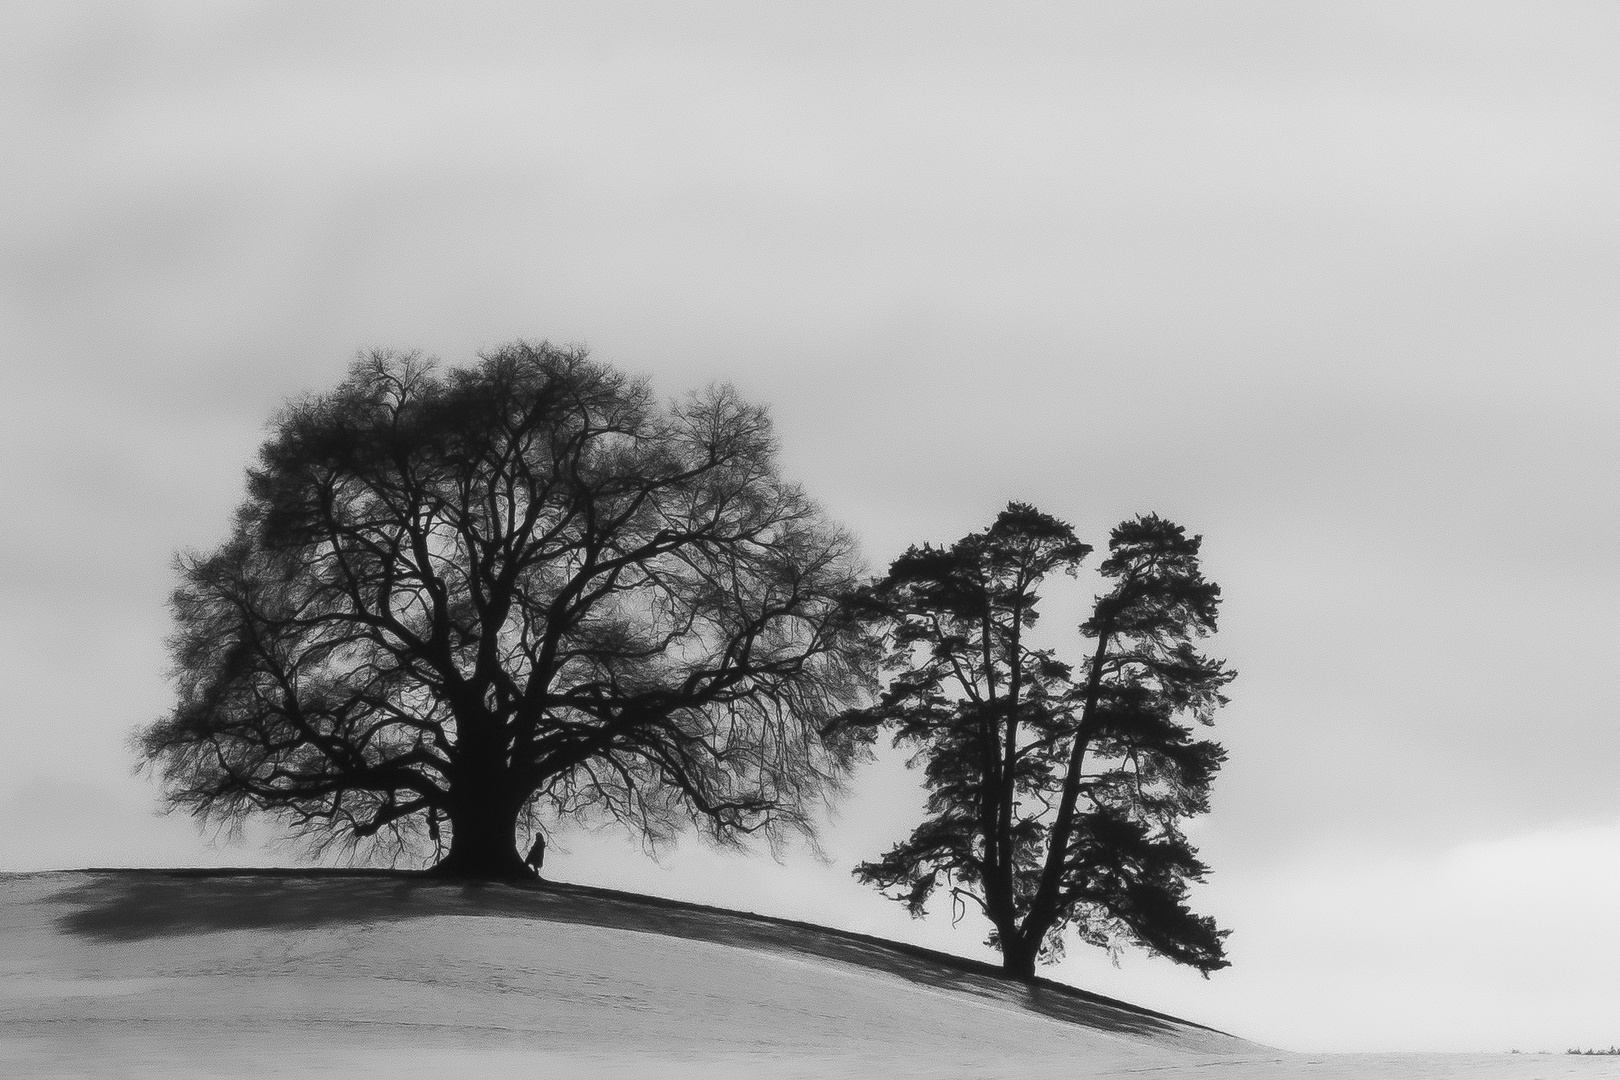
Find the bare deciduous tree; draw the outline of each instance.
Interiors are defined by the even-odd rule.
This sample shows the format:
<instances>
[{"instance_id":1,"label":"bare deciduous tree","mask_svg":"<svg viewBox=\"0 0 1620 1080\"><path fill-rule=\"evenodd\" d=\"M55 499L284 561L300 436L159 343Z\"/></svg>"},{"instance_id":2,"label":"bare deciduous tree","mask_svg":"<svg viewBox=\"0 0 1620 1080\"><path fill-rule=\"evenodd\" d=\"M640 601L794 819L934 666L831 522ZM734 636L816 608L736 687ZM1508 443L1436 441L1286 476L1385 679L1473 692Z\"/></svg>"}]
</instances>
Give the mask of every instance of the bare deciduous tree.
<instances>
[{"instance_id":1,"label":"bare deciduous tree","mask_svg":"<svg viewBox=\"0 0 1620 1080\"><path fill-rule=\"evenodd\" d=\"M518 344L497 351L472 368L443 371L417 357L378 353L360 360L337 391L289 405L262 450L231 538L215 552L179 558L182 583L173 597L177 707L138 736L145 759L162 777L170 804L211 820L235 821L256 810L279 815L317 848L366 841L396 859L425 837L436 847L439 873L488 879L525 874L515 837L539 815L607 814L661 840L693 821L720 841L808 826L810 811L850 765L854 743L822 730L860 694L862 637L840 603L856 573L849 540L778 472L767 414L723 387L666 407L647 388L571 350Z\"/></svg>"}]
</instances>

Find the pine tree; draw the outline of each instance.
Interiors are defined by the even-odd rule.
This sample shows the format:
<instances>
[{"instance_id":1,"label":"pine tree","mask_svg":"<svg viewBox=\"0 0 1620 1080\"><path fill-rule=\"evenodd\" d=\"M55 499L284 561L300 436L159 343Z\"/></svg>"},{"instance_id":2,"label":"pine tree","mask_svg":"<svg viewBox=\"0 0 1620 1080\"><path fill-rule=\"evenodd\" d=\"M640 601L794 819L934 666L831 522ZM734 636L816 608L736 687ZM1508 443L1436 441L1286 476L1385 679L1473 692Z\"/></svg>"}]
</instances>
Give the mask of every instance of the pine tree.
<instances>
[{"instance_id":1,"label":"pine tree","mask_svg":"<svg viewBox=\"0 0 1620 1080\"><path fill-rule=\"evenodd\" d=\"M1209 724L1234 673L1195 650L1194 641L1215 629L1220 592L1198 569L1199 538L1154 515L1139 517L1114 528L1100 573L1111 585L1080 629L1091 650L1078 671L1049 650L1032 647L1029 635L1039 619L1039 587L1053 573L1073 574L1090 550L1063 521L1014 502L986 529L945 548L911 548L864 595L868 614L888 625L892 679L876 706L846 715L842 724L870 735L887 728L898 745L913 747L929 792L926 820L881 859L859 865L855 874L921 915L939 889L984 913L1008 973L1032 978L1038 961L1060 956L1066 931L1111 950L1133 943L1207 973L1225 966L1222 930L1187 907L1188 884L1202 880L1207 870L1180 829L1182 820L1208 810L1209 789L1225 753L1215 742L1195 738L1191 723Z\"/></svg>"}]
</instances>

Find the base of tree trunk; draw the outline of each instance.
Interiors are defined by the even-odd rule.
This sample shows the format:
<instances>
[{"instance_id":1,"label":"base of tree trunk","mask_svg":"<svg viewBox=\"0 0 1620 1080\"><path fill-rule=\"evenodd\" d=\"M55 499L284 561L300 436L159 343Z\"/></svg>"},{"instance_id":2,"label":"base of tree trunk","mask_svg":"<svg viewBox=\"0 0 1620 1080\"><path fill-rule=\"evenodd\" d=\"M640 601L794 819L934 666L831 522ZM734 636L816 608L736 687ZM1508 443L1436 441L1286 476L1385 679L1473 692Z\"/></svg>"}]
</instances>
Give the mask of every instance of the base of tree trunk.
<instances>
[{"instance_id":1,"label":"base of tree trunk","mask_svg":"<svg viewBox=\"0 0 1620 1080\"><path fill-rule=\"evenodd\" d=\"M1031 955L1026 957L1020 956L1010 956L1003 954L1003 971L1006 976L1024 981L1032 981L1036 978L1037 956Z\"/></svg>"},{"instance_id":2,"label":"base of tree trunk","mask_svg":"<svg viewBox=\"0 0 1620 1080\"><path fill-rule=\"evenodd\" d=\"M426 872L426 876L454 880L483 881L534 881L537 875L512 848L502 854L479 853L476 857L454 851Z\"/></svg>"}]
</instances>

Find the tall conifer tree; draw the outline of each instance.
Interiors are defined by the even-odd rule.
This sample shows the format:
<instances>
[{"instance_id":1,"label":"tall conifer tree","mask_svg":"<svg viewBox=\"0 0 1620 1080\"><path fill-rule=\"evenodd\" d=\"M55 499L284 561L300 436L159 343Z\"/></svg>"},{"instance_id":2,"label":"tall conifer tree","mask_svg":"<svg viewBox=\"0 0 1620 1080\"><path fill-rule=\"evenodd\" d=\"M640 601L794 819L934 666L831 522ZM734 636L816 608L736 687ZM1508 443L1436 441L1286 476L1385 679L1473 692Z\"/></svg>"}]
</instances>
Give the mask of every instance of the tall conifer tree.
<instances>
[{"instance_id":1,"label":"tall conifer tree","mask_svg":"<svg viewBox=\"0 0 1620 1080\"><path fill-rule=\"evenodd\" d=\"M1078 669L1031 643L1043 580L1057 572L1073 575L1090 550L1066 524L1027 505L1013 503L986 529L945 548L911 548L866 595L871 614L888 622L893 678L877 706L844 716L844 723L873 735L883 727L916 752L929 792L926 820L881 859L858 866L856 874L919 914L939 889L985 914L1008 973L1032 978L1038 961L1060 956L1066 931L1111 950L1132 943L1207 972L1226 966L1222 930L1187 907L1188 886L1207 871L1180 828L1185 817L1207 811L1210 786L1225 753L1214 741L1195 738L1193 724L1209 724L1234 673L1197 651L1194 641L1215 629L1220 590L1199 569L1200 538L1152 514L1115 527L1100 572L1111 585L1080 629L1090 653Z\"/></svg>"}]
</instances>

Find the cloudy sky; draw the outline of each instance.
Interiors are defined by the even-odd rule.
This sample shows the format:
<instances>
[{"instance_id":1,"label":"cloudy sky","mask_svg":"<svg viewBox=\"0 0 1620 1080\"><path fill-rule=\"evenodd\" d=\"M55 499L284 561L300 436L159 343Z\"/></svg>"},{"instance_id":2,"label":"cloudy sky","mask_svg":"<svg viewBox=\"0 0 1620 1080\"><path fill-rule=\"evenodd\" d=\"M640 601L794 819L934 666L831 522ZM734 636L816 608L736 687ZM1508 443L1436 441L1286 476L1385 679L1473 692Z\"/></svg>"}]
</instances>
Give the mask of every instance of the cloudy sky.
<instances>
[{"instance_id":1,"label":"cloudy sky","mask_svg":"<svg viewBox=\"0 0 1620 1080\"><path fill-rule=\"evenodd\" d=\"M1609 3L863 3L518 4L11 4L0 24L0 868L292 862L254 831L234 846L155 814L155 788L130 774L129 731L163 712L171 555L221 541L267 420L286 396L334 384L358 348L417 347L455 363L515 337L579 343L673 395L721 379L774 408L786 468L858 535L875 570L912 542L955 540L1017 497L1066 518L1095 543L1121 518L1151 508L1205 535L1206 568L1228 597L1214 649L1242 673L1217 729L1231 756L1196 838L1215 871L1196 904L1231 929L1232 968L1209 979L1144 956L1071 955L1056 976L1290 1049L1556 1049L1620 1042L1620 707L1616 707L1620 292L1620 9ZM978 955L983 926L920 922L849 880L848 868L910 829L920 806L915 779L889 757L865 770L826 837L827 860L722 857L688 844L653 864L616 834L565 835L548 865L558 876L808 918ZM1054 588L1048 610L1080 612L1090 593Z\"/></svg>"}]
</instances>

